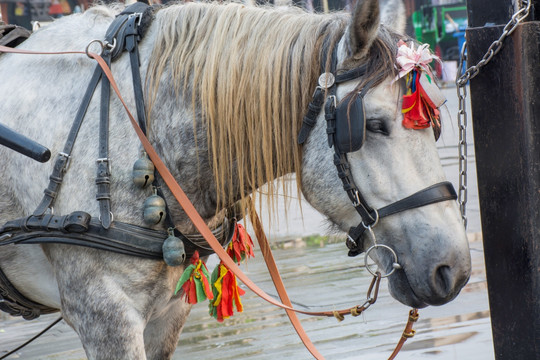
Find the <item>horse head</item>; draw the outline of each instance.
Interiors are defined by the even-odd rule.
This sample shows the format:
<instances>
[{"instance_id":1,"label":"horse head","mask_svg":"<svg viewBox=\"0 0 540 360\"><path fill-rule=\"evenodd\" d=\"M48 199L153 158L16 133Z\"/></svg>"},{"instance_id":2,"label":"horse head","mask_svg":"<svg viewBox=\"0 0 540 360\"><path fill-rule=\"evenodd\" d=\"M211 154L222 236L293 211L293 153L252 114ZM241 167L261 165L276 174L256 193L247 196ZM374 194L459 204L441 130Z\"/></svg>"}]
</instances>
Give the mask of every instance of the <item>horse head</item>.
<instances>
[{"instance_id":1,"label":"horse head","mask_svg":"<svg viewBox=\"0 0 540 360\"><path fill-rule=\"evenodd\" d=\"M363 99L365 118L350 119L351 123L365 121L365 136L361 148L346 154L352 179L367 202L373 209L378 209L444 180L445 176L437 152L432 126L419 130L413 130L402 126L401 98L406 90L402 80L396 81L395 63L400 36L381 23L378 0L360 0L353 13L350 24L336 45L337 63L336 75L364 67L365 75L337 84L336 98L338 107L354 94L365 92ZM361 247L365 251L376 243L387 245L368 252L384 274L391 272L396 259L389 247L395 252L400 266L389 278L389 286L392 296L404 304L416 307L443 304L455 298L470 276L471 268L467 238L457 203L453 201L443 201L407 210L379 220L377 224L363 234ZM307 200L341 230L346 231L364 221L352 205L334 166L334 152L326 143L328 125L322 110L316 124L304 146L302 174L302 189ZM397 19L398 28L402 22ZM362 134L351 134L358 137Z\"/></svg>"}]
</instances>

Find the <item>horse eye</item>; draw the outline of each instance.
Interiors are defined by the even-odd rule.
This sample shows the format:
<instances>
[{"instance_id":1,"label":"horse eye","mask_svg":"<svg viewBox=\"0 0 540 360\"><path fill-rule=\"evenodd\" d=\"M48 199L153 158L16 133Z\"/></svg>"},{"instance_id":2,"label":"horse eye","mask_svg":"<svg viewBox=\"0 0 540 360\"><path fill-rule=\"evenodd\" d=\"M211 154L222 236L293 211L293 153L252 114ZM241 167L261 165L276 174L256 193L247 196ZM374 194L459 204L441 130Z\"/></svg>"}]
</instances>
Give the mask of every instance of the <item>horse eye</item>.
<instances>
[{"instance_id":1,"label":"horse eye","mask_svg":"<svg viewBox=\"0 0 540 360\"><path fill-rule=\"evenodd\" d=\"M378 133L388 136L389 134L388 130L383 120L377 119L368 119L366 125L366 129L371 132Z\"/></svg>"}]
</instances>

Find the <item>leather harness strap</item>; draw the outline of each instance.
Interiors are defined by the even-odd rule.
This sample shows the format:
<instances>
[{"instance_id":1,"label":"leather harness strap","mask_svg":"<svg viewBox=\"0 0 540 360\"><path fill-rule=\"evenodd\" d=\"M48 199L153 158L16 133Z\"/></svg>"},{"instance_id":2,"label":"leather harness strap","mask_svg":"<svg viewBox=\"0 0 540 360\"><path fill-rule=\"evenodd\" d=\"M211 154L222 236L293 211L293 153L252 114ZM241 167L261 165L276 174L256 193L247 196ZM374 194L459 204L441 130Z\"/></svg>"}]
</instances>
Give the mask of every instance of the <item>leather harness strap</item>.
<instances>
[{"instance_id":1,"label":"leather harness strap","mask_svg":"<svg viewBox=\"0 0 540 360\"><path fill-rule=\"evenodd\" d=\"M454 200L458 197L452 184L446 181L438 183L423 189L407 197L390 204L377 210L378 217L379 219L405 211L448 200ZM357 227L351 227L348 233L346 244L349 249L349 256L355 256L363 252L364 246L362 241L362 237L367 228L362 222Z\"/></svg>"},{"instance_id":2,"label":"leather harness strap","mask_svg":"<svg viewBox=\"0 0 540 360\"><path fill-rule=\"evenodd\" d=\"M69 133L62 152L58 156L54 165L52 174L50 176L49 186L45 189L43 199L35 210L33 214L37 216L43 215L46 211L52 207L56 198L65 173L68 166L71 153L80 128L95 90L100 80L102 72L100 68L96 67L86 91ZM5 52L14 52L13 49L1 47L0 51ZM23 51L24 54L29 52L17 49L17 51ZM52 54L50 53L40 53L43 54Z\"/></svg>"},{"instance_id":3,"label":"leather harness strap","mask_svg":"<svg viewBox=\"0 0 540 360\"><path fill-rule=\"evenodd\" d=\"M84 211L76 211L68 215L59 215L45 214L41 216L30 216L9 221L0 228L0 246L11 244L27 244L56 243L87 247L95 249L104 250L126 255L156 260L163 260L162 244L168 234L164 232L146 228L122 222L116 221L107 229L103 228L100 221ZM201 256L210 255L213 251L204 247L192 245L193 241L189 239L190 235L178 233L174 235L178 237L186 244L186 253L190 256L197 250ZM231 240L233 234L234 222L231 224L226 220L223 225L212 231L215 235L220 237L225 244Z\"/></svg>"},{"instance_id":4,"label":"leather harness strap","mask_svg":"<svg viewBox=\"0 0 540 360\"><path fill-rule=\"evenodd\" d=\"M106 229L110 228L112 221L110 185L110 179L111 173L110 169L111 165L109 157L109 116L110 94L110 86L108 78L104 77L101 84L101 99L100 114L99 137L99 143L98 158L96 161L97 167L96 182L97 188L96 199L98 200L100 211L100 219L102 226ZM111 56L109 49L104 51L104 59L110 67Z\"/></svg>"},{"instance_id":5,"label":"leather harness strap","mask_svg":"<svg viewBox=\"0 0 540 360\"><path fill-rule=\"evenodd\" d=\"M58 312L58 310L35 302L23 295L15 288L1 269L0 270L0 310L4 311L13 316L21 316L27 320L32 320L44 314L48 314Z\"/></svg>"}]
</instances>

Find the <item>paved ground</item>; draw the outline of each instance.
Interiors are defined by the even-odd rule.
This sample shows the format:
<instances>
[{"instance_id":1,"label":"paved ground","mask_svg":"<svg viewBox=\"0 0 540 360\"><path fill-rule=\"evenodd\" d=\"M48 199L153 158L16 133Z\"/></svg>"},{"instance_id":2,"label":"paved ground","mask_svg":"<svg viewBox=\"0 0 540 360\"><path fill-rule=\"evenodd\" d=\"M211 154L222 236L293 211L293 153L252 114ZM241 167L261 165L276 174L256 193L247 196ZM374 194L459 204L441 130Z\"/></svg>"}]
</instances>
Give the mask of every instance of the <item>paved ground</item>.
<instances>
[{"instance_id":1,"label":"paved ground","mask_svg":"<svg viewBox=\"0 0 540 360\"><path fill-rule=\"evenodd\" d=\"M473 273L471 280L456 300L442 307L432 307L421 311L421 318L417 325L418 335L408 342L398 359L484 360L493 359L493 352L481 238L473 147L469 144L469 202L468 211ZM209 317L205 305L195 306L187 323L174 359L200 360L213 359L310 359L309 355L299 342L283 311L268 305L248 292L243 300L246 311L235 316L224 324L219 324ZM314 309L351 306L363 302L370 279L366 272L347 258L342 244L330 244L320 247L309 247L298 241L289 241L286 249L278 249L275 254L292 299L299 305ZM403 330L408 309L390 298L383 283L378 302L362 317L338 323L333 319L303 318L303 323L312 339L327 359L382 359L388 356ZM84 352L74 332L65 323L61 323L46 335L10 358L29 359L85 359ZM326 226L321 216L305 205L303 209L303 218L295 207L289 210L286 220L281 218L271 232L269 237L277 241L326 232ZM9 317L0 318L0 355L20 344L54 320L56 316L50 315L31 322ZM438 144L445 171L457 189L457 126L449 119L443 123L444 132ZM249 262L247 271L262 288L272 293L271 283L263 267L261 257ZM455 119L457 104L454 88L444 89L447 96L449 113Z\"/></svg>"}]
</instances>

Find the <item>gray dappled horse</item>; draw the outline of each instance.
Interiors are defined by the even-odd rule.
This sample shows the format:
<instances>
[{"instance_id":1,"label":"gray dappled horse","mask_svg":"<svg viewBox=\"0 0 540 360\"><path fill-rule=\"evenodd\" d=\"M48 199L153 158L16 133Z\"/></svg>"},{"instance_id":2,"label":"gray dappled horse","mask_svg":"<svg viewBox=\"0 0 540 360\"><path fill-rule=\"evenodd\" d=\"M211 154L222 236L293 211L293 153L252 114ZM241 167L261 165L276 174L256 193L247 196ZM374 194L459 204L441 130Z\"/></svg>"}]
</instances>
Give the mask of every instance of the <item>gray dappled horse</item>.
<instances>
[{"instance_id":1,"label":"gray dappled horse","mask_svg":"<svg viewBox=\"0 0 540 360\"><path fill-rule=\"evenodd\" d=\"M338 72L366 65L366 75L337 86L337 102L375 78L365 97L367 135L361 150L348 154L352 176L367 201L376 209L444 180L432 130L407 130L401 125L400 82L394 82L397 45L400 36L380 22L378 1L359 0L353 15L342 13L323 15L309 14L297 9L277 9L197 3L177 4L158 10L139 46L150 139L203 218L214 228L223 222L224 209L270 181L294 171L305 198L343 232L361 220L343 189L333 163L333 150L328 147L323 110L303 147L295 141L321 69L321 58L329 44L337 47ZM0 247L0 267L16 288L31 300L58 310L79 335L89 359L170 359L191 306L173 291L184 267L169 267L162 261L141 259L99 250L59 244L11 245ZM443 304L455 298L470 276L470 259L466 237L456 201L443 201L382 219L374 230L379 242L394 248L402 268L389 277L390 292L399 302L416 307ZM0 55L0 122L50 147L54 155L60 152L95 63L84 55ZM110 106L110 157L112 161L111 197L114 220L142 226L142 205L151 190L134 187L131 177L132 167L142 148L114 94ZM55 215L84 210L96 218L99 213L94 183L99 109L97 90L74 146L70 164L54 206ZM30 215L41 199L53 165L35 162L1 147L0 223ZM63 18L35 32L20 48L49 51L83 50L92 39L101 39L118 10L99 6L84 13ZM111 67L130 108L135 108L128 57L124 55ZM175 227L185 234L195 233L192 225L166 188L163 189ZM375 259L387 271L393 260L383 251Z\"/></svg>"}]
</instances>

